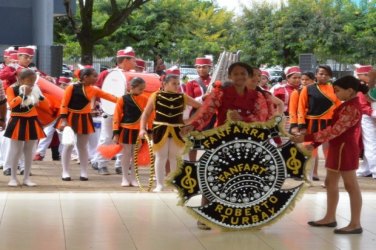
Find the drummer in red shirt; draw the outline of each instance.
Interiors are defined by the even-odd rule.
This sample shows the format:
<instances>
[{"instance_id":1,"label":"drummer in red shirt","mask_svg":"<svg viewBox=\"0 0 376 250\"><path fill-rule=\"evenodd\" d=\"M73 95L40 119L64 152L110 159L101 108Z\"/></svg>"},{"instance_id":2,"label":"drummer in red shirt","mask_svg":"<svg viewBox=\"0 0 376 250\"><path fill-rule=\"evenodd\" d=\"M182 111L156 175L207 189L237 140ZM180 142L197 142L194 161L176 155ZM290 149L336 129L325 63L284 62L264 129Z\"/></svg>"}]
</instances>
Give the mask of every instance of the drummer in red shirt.
<instances>
[{"instance_id":1,"label":"drummer in red shirt","mask_svg":"<svg viewBox=\"0 0 376 250\"><path fill-rule=\"evenodd\" d=\"M117 65L116 69L102 71L98 77L98 81L94 84L100 88L101 88L105 79L110 71L114 70L119 69L125 72L134 71L136 64L135 52L132 47L125 47L127 48L117 51L116 59ZM113 116L109 114L105 114L101 119L101 127L99 139L98 146L103 145L107 145L112 143L112 139L113 133L112 128L113 120ZM97 153L92 162L93 169L98 170L98 173L102 175L108 175L110 174L107 167L109 160L104 158L98 153ZM122 174L121 159L121 155L116 155L115 170L116 174Z\"/></svg>"}]
</instances>

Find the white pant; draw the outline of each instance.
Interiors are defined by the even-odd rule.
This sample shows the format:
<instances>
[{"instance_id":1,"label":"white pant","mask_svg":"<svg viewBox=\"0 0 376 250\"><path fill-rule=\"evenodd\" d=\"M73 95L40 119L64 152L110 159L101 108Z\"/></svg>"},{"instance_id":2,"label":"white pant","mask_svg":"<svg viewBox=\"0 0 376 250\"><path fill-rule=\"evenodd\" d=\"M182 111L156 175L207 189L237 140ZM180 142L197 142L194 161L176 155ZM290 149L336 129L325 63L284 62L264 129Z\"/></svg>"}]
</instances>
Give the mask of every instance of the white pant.
<instances>
[{"instance_id":1,"label":"white pant","mask_svg":"<svg viewBox=\"0 0 376 250\"><path fill-rule=\"evenodd\" d=\"M44 127L43 130L46 135L46 137L40 140L37 147L36 153L40 154L43 158L46 154L46 152L52 141L55 130L54 126L56 121L55 119L54 121Z\"/></svg>"},{"instance_id":2,"label":"white pant","mask_svg":"<svg viewBox=\"0 0 376 250\"><path fill-rule=\"evenodd\" d=\"M373 178L376 178L376 119L371 117L367 115L362 115L361 125L362 131L362 137L364 148L363 162L360 165L357 171L357 175L361 176L365 176L371 174L372 174Z\"/></svg>"},{"instance_id":3,"label":"white pant","mask_svg":"<svg viewBox=\"0 0 376 250\"><path fill-rule=\"evenodd\" d=\"M113 129L113 116L108 115L106 118L102 117L101 122L101 128L98 146L103 145L108 145L112 143ZM108 167L107 166L109 160L104 158L97 151L94 161L99 163L98 164L98 168ZM116 160L115 167L121 167L121 157L122 157L121 153L120 153L116 155Z\"/></svg>"},{"instance_id":4,"label":"white pant","mask_svg":"<svg viewBox=\"0 0 376 250\"><path fill-rule=\"evenodd\" d=\"M28 179L30 174L32 162L33 152L36 144L36 140L22 141L6 138L9 139L9 153L6 155L5 166L11 167L11 177L12 179L16 179L17 171L17 167L19 162L22 157L24 158L24 180Z\"/></svg>"},{"instance_id":5,"label":"white pant","mask_svg":"<svg viewBox=\"0 0 376 250\"><path fill-rule=\"evenodd\" d=\"M168 138L163 146L156 152L155 153L155 160L156 180L157 186L163 186L164 180L166 174L165 172L165 168L167 160L169 160L170 166L170 173L174 172L177 168L177 157L182 155L183 151L183 148L178 145L174 142L173 138Z\"/></svg>"},{"instance_id":6,"label":"white pant","mask_svg":"<svg viewBox=\"0 0 376 250\"><path fill-rule=\"evenodd\" d=\"M77 150L80 162L80 169L81 171L80 176L83 177L87 177L88 157L88 152L87 147L89 138L89 134L75 134L75 143ZM70 177L69 171L70 167L71 155L74 145L63 145L62 155L61 160L63 170L62 175L63 178Z\"/></svg>"},{"instance_id":7,"label":"white pant","mask_svg":"<svg viewBox=\"0 0 376 250\"><path fill-rule=\"evenodd\" d=\"M97 153L97 148L99 141L101 129L101 118L94 117L93 119L95 130L95 132L89 135L88 148L89 159L92 163L95 158Z\"/></svg>"},{"instance_id":8,"label":"white pant","mask_svg":"<svg viewBox=\"0 0 376 250\"><path fill-rule=\"evenodd\" d=\"M121 162L122 169L123 175L123 181L135 181L135 173L133 157L134 153L135 145L133 144L122 144L123 147L121 153L122 153Z\"/></svg>"}]
</instances>

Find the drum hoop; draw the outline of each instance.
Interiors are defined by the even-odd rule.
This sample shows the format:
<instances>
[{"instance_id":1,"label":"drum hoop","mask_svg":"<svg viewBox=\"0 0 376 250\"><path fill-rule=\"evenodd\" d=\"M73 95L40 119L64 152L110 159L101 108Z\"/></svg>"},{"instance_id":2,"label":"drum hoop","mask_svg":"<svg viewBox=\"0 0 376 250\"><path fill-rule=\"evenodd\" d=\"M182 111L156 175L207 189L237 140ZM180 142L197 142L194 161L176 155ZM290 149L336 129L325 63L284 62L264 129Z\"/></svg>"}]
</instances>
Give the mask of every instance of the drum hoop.
<instances>
[{"instance_id":1,"label":"drum hoop","mask_svg":"<svg viewBox=\"0 0 376 250\"><path fill-rule=\"evenodd\" d=\"M140 138L137 139L133 156L134 165L135 169L135 173L136 179L139 185L140 190L143 191L150 192L154 182L155 170L154 157L153 152L153 148L152 143L150 139L146 134L145 137L148 147L150 159L150 167L149 182L147 188L144 187L140 180L139 170L138 161L138 154L142 144L142 142Z\"/></svg>"}]
</instances>

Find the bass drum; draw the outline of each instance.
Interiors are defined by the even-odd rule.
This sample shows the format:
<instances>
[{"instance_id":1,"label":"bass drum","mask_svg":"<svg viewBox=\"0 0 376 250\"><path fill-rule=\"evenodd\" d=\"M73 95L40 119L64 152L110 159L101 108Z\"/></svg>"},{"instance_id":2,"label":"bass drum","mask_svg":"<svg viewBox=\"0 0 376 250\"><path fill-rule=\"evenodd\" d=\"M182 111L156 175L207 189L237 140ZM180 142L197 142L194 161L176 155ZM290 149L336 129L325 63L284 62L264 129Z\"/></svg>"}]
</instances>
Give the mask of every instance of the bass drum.
<instances>
[{"instance_id":1,"label":"bass drum","mask_svg":"<svg viewBox=\"0 0 376 250\"><path fill-rule=\"evenodd\" d=\"M131 79L135 77L139 77L143 79L146 83L146 87L143 93L148 96L152 93L159 90L161 86L160 78L159 75L151 73L131 72L125 72L119 69L115 69L108 73L104 81L102 86L102 90L118 97L123 96L129 89L129 83ZM113 103L101 98L101 105L104 112L109 115L113 115L115 109L116 103Z\"/></svg>"},{"instance_id":2,"label":"bass drum","mask_svg":"<svg viewBox=\"0 0 376 250\"><path fill-rule=\"evenodd\" d=\"M41 105L37 105L36 107L38 114L38 118L42 124L44 126L49 124L55 120L59 114L59 112L61 104L64 94L64 90L47 80L39 76L37 76L36 83L40 89L42 93L48 101L49 103L49 107L48 107Z\"/></svg>"}]
</instances>

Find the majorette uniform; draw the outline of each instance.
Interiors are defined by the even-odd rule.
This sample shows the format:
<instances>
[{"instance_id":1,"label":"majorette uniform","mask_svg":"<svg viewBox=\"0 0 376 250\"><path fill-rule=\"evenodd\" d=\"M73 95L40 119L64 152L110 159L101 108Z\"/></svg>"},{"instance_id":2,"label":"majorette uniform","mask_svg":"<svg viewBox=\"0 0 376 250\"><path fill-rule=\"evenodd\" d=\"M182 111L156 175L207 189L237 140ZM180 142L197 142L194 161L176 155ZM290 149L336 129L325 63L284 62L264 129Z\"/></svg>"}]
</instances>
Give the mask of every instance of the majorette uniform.
<instances>
[{"instance_id":1,"label":"majorette uniform","mask_svg":"<svg viewBox=\"0 0 376 250\"><path fill-rule=\"evenodd\" d=\"M358 96L353 98L343 103L337 108L334 111L331 125L320 131L315 133L306 135L304 138L305 141L313 141L315 146L317 146L326 141L329 141L329 145L328 156L325 164L327 169L335 171L348 171L357 169L359 164L359 149L358 145L359 139L361 116L361 109Z\"/></svg>"},{"instance_id":2,"label":"majorette uniform","mask_svg":"<svg viewBox=\"0 0 376 250\"><path fill-rule=\"evenodd\" d=\"M186 103L186 98L184 94L180 93L164 92L166 91L160 91L153 94L151 98L155 98L155 103L154 103L156 115L153 124L153 136L154 150L157 151L160 149L168 138L172 138L176 144L180 147L184 147L184 141L180 134L180 127L184 126L183 117L183 113Z\"/></svg>"},{"instance_id":3,"label":"majorette uniform","mask_svg":"<svg viewBox=\"0 0 376 250\"><path fill-rule=\"evenodd\" d=\"M123 144L122 153L121 163L123 176L122 181L122 186L139 186L135 178L135 172L134 168L133 159L134 148L139 134L140 126L140 118L142 113L146 106L148 98L143 95L137 95L127 94L118 99L115 110L113 118L113 131L114 135L119 133L119 143Z\"/></svg>"},{"instance_id":4,"label":"majorette uniform","mask_svg":"<svg viewBox=\"0 0 376 250\"><path fill-rule=\"evenodd\" d=\"M8 100L8 104L11 109L10 119L5 131L4 136L11 139L7 141L8 145L7 154L5 158L5 165L7 168L11 168L11 179L8 185L17 187L18 183L16 175L17 167L22 155L23 156L24 178L23 183L28 186L35 186L36 184L31 182L29 179L32 161L32 154L37 140L45 137L42 126L38 118L37 110L34 105L22 106L23 99L27 100L28 97L20 93L20 85L11 85L6 91ZM39 101L36 105L41 106L49 106L49 104L44 97L40 96Z\"/></svg>"},{"instance_id":5,"label":"majorette uniform","mask_svg":"<svg viewBox=\"0 0 376 250\"><path fill-rule=\"evenodd\" d=\"M339 106L341 102L334 93L333 87L331 83L323 84L316 84L318 83L303 87L299 96L298 115L298 125L300 129L307 129L307 133L314 133L323 129L327 126L330 125L333 114L334 109Z\"/></svg>"},{"instance_id":6,"label":"majorette uniform","mask_svg":"<svg viewBox=\"0 0 376 250\"><path fill-rule=\"evenodd\" d=\"M94 127L92 118L91 114L91 100L97 97L105 99L114 102L118 99L114 96L105 92L98 88L93 86L85 86L81 83L77 83L69 86L65 89L65 91L60 112L60 117L58 120L56 127L58 128L61 122L61 118L67 118L68 126L72 127L73 131L78 134L89 134L94 132Z\"/></svg>"},{"instance_id":7,"label":"majorette uniform","mask_svg":"<svg viewBox=\"0 0 376 250\"><path fill-rule=\"evenodd\" d=\"M113 120L113 130L114 134L119 134L119 143L128 144L136 144L138 136L140 127L140 118L145 107L147 103L147 97L143 95L137 95L127 94L118 99L115 110Z\"/></svg>"},{"instance_id":8,"label":"majorette uniform","mask_svg":"<svg viewBox=\"0 0 376 250\"><path fill-rule=\"evenodd\" d=\"M25 98L23 94L20 94L20 85L16 85L8 88L6 92L7 94L8 103L11 109L11 117L6 128L4 136L16 140L26 141L31 140L37 140L45 137L42 126L38 118L38 114L36 109L34 105L30 105L25 107L21 107L22 100ZM38 105L48 106L48 103L42 96Z\"/></svg>"}]
</instances>

